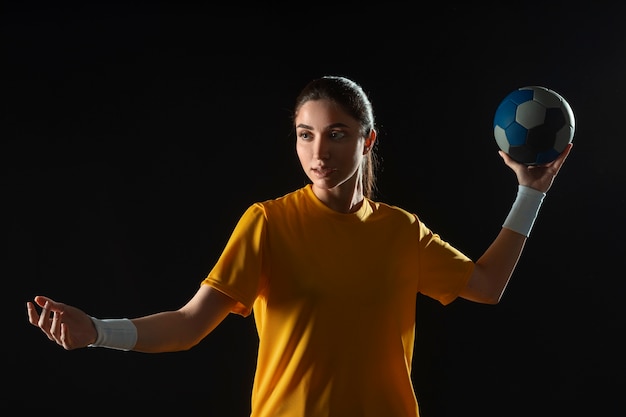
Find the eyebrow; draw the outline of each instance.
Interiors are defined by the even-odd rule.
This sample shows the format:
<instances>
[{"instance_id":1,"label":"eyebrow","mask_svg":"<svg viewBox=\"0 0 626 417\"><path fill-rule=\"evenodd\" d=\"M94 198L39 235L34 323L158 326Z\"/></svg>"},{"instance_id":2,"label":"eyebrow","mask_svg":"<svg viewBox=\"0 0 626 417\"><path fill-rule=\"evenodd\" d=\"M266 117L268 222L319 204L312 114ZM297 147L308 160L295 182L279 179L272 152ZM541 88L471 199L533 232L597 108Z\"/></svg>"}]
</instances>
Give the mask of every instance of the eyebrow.
<instances>
[{"instance_id":1,"label":"eyebrow","mask_svg":"<svg viewBox=\"0 0 626 417\"><path fill-rule=\"evenodd\" d=\"M331 129L341 127L345 128L349 128L349 126L347 124L343 123L335 123L326 127L325 129ZM300 124L296 125L296 128L301 128L311 130L313 130L313 127L305 124Z\"/></svg>"}]
</instances>

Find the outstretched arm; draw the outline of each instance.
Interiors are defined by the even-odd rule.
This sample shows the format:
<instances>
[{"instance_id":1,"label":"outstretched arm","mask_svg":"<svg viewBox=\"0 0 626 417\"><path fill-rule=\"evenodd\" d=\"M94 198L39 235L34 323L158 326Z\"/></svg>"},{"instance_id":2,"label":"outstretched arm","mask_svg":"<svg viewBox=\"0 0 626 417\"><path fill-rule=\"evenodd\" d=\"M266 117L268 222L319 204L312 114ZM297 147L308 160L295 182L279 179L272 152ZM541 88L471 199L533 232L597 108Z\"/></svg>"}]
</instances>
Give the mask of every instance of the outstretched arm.
<instances>
[{"instance_id":1,"label":"outstretched arm","mask_svg":"<svg viewBox=\"0 0 626 417\"><path fill-rule=\"evenodd\" d=\"M499 302L504 292L521 254L527 239L527 234L512 230L505 225L491 245L477 261L472 275L466 287L461 293L460 297L473 301L490 304L495 304ZM550 188L561 167L571 150L572 144L570 143L557 159L549 164L541 166L527 166L513 160L505 153L500 150L500 154L506 165L514 171L517 177L519 185L545 194Z\"/></svg>"},{"instance_id":2,"label":"outstretched arm","mask_svg":"<svg viewBox=\"0 0 626 417\"><path fill-rule=\"evenodd\" d=\"M197 292L184 306L177 310L158 313L130 320L136 329L137 337L132 350L143 352L169 352L189 349L197 344L222 322L229 313L236 302L230 297L208 285L201 285ZM95 343L98 335L91 317L78 308L58 302L43 296L36 296L33 302L26 303L30 323L38 327L52 340L67 350L85 347ZM35 304L42 308L38 311Z\"/></svg>"},{"instance_id":3,"label":"outstretched arm","mask_svg":"<svg viewBox=\"0 0 626 417\"><path fill-rule=\"evenodd\" d=\"M178 310L158 313L149 316L133 319L133 323L137 326L138 338L134 350L144 352L167 352L185 350L189 349L197 344L220 324L229 313L236 303L232 298L208 285L201 285L197 292L189 302Z\"/></svg>"}]
</instances>

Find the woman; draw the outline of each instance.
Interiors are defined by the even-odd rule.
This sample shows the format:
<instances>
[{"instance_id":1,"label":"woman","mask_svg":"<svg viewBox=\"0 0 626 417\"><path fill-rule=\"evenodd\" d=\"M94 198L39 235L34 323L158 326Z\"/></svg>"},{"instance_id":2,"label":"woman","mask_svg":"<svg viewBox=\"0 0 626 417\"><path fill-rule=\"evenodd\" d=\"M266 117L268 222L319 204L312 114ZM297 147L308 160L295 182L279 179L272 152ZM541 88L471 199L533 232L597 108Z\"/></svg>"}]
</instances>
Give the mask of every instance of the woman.
<instances>
[{"instance_id":1,"label":"woman","mask_svg":"<svg viewBox=\"0 0 626 417\"><path fill-rule=\"evenodd\" d=\"M259 350L252 397L252 417L304 416L419 416L419 408L410 378L414 341L416 294L421 293L446 304L459 297L480 303L495 304L500 300L521 253L543 199L571 149L571 143L554 163L530 168L499 152L505 164L515 172L519 184L517 197L496 239L476 262L447 243L426 227L414 213L373 200L376 160L374 152L377 136L371 103L361 87L347 78L329 76L311 81L298 96L293 114L298 158L311 183L282 197L251 205L242 216L219 259L190 301L176 311L167 311L132 319L98 320L76 308L40 295L27 304L29 321L66 350L90 346L145 352L170 352L190 349L208 335L230 312L246 316L253 312L259 336Z\"/></svg>"}]
</instances>

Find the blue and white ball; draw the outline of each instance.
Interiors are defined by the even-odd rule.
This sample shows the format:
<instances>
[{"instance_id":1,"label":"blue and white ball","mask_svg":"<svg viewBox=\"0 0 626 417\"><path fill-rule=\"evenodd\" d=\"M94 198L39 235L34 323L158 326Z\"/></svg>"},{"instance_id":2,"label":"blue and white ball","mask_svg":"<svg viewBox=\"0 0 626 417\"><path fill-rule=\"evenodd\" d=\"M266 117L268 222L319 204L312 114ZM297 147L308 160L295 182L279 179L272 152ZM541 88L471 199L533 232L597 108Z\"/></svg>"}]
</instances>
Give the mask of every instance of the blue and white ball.
<instances>
[{"instance_id":1,"label":"blue and white ball","mask_svg":"<svg viewBox=\"0 0 626 417\"><path fill-rule=\"evenodd\" d=\"M539 165L551 162L558 156L573 139L575 128L575 121L573 112L569 104L561 95L550 89L539 86L526 86L513 91L502 100L495 113L493 125L495 139L500 149L517 161L529 165Z\"/></svg>"}]
</instances>

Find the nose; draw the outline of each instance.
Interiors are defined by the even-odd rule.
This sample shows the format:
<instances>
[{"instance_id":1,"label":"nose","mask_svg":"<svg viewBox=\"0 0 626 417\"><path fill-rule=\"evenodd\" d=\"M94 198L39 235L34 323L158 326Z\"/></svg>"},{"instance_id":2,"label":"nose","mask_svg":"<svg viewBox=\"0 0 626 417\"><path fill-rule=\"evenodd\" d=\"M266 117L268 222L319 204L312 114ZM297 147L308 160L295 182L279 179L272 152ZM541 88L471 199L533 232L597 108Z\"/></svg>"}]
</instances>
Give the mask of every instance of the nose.
<instances>
[{"instance_id":1,"label":"nose","mask_svg":"<svg viewBox=\"0 0 626 417\"><path fill-rule=\"evenodd\" d=\"M313 155L314 159L321 160L328 160L330 157L330 147L328 141L322 137L318 137L314 140L313 147Z\"/></svg>"}]
</instances>

